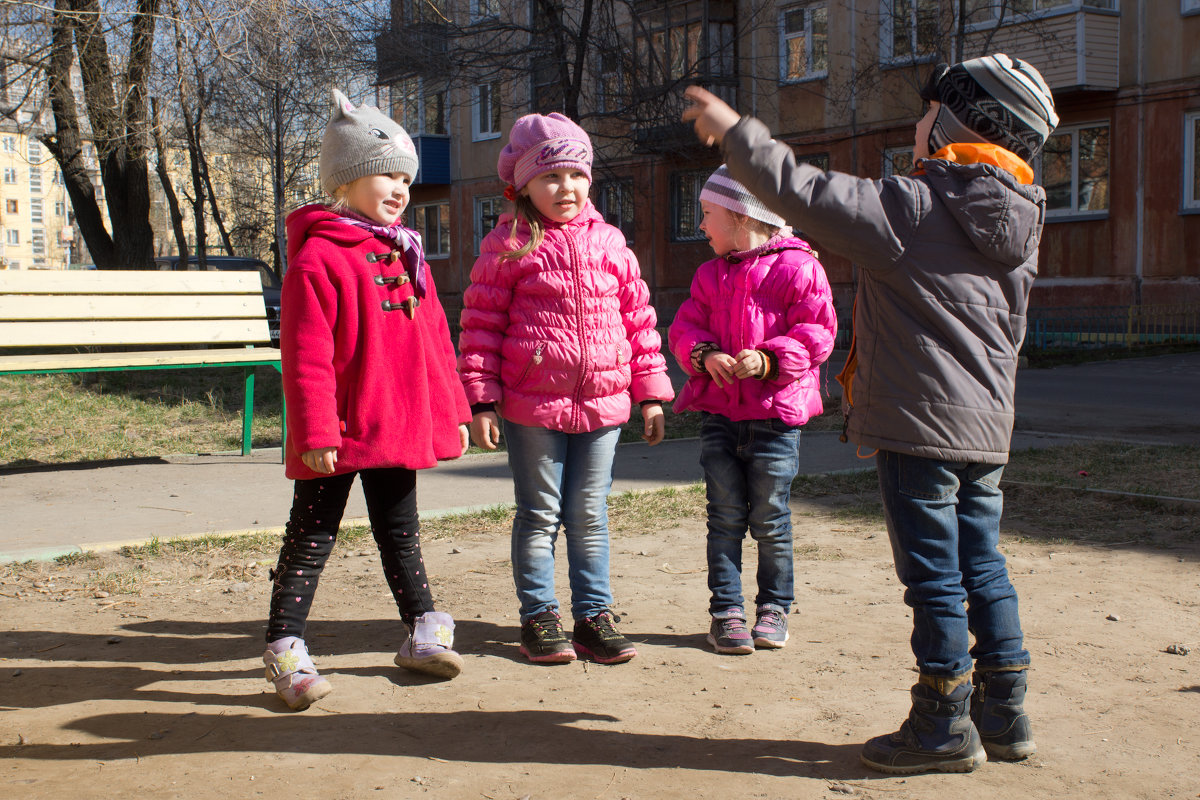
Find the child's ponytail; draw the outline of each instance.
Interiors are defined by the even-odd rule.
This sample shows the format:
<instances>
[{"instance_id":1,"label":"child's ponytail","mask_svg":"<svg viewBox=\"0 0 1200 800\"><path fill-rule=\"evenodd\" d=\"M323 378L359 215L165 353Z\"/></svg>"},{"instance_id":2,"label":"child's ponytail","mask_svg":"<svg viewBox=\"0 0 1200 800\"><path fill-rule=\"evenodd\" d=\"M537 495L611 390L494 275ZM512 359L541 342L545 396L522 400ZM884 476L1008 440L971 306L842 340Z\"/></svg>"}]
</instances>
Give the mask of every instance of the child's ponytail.
<instances>
[{"instance_id":1,"label":"child's ponytail","mask_svg":"<svg viewBox=\"0 0 1200 800\"><path fill-rule=\"evenodd\" d=\"M528 225L530 232L529 240L523 245L515 249L503 253L501 257L506 260L514 260L519 259L529 254L538 248L544 239L544 228L539 215L532 201L528 195L518 195L514 202L515 207L509 241L513 243L517 243L517 232L519 224L523 221Z\"/></svg>"}]
</instances>

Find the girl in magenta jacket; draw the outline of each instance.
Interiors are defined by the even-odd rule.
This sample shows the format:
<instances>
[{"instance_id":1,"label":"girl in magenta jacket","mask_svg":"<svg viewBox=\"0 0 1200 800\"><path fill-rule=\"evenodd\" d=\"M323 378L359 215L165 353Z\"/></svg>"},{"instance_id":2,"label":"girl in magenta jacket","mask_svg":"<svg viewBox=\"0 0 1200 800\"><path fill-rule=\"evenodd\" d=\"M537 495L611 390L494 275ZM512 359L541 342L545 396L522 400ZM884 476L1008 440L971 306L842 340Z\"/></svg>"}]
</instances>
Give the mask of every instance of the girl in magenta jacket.
<instances>
[{"instance_id":1,"label":"girl in magenta jacket","mask_svg":"<svg viewBox=\"0 0 1200 800\"><path fill-rule=\"evenodd\" d=\"M703 217L701 227L718 257L700 266L692 282L690 298L682 304L669 331L669 347L689 377L674 408L703 411L701 464L706 478L708 522L707 551L712 622L707 640L719 654L750 654L757 647L782 648L788 640L787 614L794 599L790 488L798 468L799 426L822 411L818 368L832 352L836 331L836 318L826 274L807 242L793 236L782 219L768 210L721 166L709 179L700 195ZM748 631L741 585L741 548L747 529L758 544L756 622Z\"/></svg>"},{"instance_id":2,"label":"girl in magenta jacket","mask_svg":"<svg viewBox=\"0 0 1200 800\"><path fill-rule=\"evenodd\" d=\"M483 449L497 448L501 416L518 509L513 525L512 561L521 619L521 652L534 663L562 663L582 656L604 663L626 662L637 654L633 645L615 630L609 575L607 501L620 425L628 420L632 402L641 403L645 438L653 446L664 437L661 403L673 397L646 284L620 230L606 224L587 199L591 178L592 148L588 135L572 121L557 113L546 116L533 114L517 119L497 166L515 206L484 239L464 299L459 369L473 412L471 436ZM574 631L569 641L561 626L554 586L554 547L560 525L566 538Z\"/></svg>"},{"instance_id":3,"label":"girl in magenta jacket","mask_svg":"<svg viewBox=\"0 0 1200 800\"><path fill-rule=\"evenodd\" d=\"M463 660L453 649L453 618L435 610L420 550L415 471L463 455L470 412L457 372L447 321L422 254L419 237L399 223L419 164L412 142L402 128L374 107L355 107L335 89L335 113L324 134L320 160L320 182L336 203L301 207L287 218L289 267L282 288L281 341L284 392L287 406L286 476L295 480L294 499L273 581L264 663L280 697L293 709L301 710L330 692L329 682L316 672L304 642L305 624L321 571L331 551L354 477L359 475L387 581L409 633L395 659L398 665L447 679L458 674Z\"/></svg>"}]
</instances>

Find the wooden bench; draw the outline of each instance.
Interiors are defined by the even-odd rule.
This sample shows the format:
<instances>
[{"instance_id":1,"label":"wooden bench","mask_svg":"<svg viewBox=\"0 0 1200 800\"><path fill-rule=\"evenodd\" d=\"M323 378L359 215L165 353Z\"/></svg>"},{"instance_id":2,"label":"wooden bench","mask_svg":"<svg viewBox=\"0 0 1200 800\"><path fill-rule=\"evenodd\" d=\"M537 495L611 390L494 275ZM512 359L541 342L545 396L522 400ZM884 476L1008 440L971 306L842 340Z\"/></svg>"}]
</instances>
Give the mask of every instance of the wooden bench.
<instances>
[{"instance_id":1,"label":"wooden bench","mask_svg":"<svg viewBox=\"0 0 1200 800\"><path fill-rule=\"evenodd\" d=\"M281 372L280 351L272 346L258 272L216 271L30 271L0 271L0 375L39 374L193 368L235 368L243 371L245 391L242 432L242 455L250 454L255 367L270 366Z\"/></svg>"}]
</instances>

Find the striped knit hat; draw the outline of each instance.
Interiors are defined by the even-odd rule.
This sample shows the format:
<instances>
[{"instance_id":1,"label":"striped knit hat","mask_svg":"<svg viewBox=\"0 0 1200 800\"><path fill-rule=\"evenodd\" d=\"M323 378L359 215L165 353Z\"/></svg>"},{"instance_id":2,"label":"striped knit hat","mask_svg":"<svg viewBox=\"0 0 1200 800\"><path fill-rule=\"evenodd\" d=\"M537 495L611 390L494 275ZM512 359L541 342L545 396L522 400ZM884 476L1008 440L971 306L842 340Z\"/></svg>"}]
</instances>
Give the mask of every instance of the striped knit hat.
<instances>
[{"instance_id":1,"label":"striped knit hat","mask_svg":"<svg viewBox=\"0 0 1200 800\"><path fill-rule=\"evenodd\" d=\"M952 66L938 65L920 94L924 100L942 103L930 134L929 146L931 154L952 142L989 142L1005 148L1027 161L1037 154L1059 121L1051 92L1037 69L1027 62L1000 53L964 61Z\"/></svg>"},{"instance_id":2,"label":"striped knit hat","mask_svg":"<svg viewBox=\"0 0 1200 800\"><path fill-rule=\"evenodd\" d=\"M768 209L742 185L731 177L725 165L721 165L708 179L700 195L700 200L712 203L734 212L760 221L774 227L780 228L785 226L785 220Z\"/></svg>"}]
</instances>

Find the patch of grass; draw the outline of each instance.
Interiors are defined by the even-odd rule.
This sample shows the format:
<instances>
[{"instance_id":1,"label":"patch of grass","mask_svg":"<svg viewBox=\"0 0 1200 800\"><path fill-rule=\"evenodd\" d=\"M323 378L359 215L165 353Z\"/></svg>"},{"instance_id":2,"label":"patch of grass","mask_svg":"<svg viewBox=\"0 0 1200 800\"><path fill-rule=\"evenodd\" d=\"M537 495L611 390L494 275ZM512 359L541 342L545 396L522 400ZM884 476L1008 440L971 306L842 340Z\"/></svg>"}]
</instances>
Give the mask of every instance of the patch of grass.
<instances>
[{"instance_id":1,"label":"patch of grass","mask_svg":"<svg viewBox=\"0 0 1200 800\"><path fill-rule=\"evenodd\" d=\"M223 369L191 369L33 376L7 376L0 378L0 465L60 463L237 450L241 445L242 377L238 371ZM255 375L254 447L279 446L281 430L281 385L279 373L270 368L259 368Z\"/></svg>"},{"instance_id":2,"label":"patch of grass","mask_svg":"<svg viewBox=\"0 0 1200 800\"><path fill-rule=\"evenodd\" d=\"M80 551L56 556L53 560L55 564L65 567L73 567L86 566L99 560L98 556L92 551Z\"/></svg>"}]
</instances>

